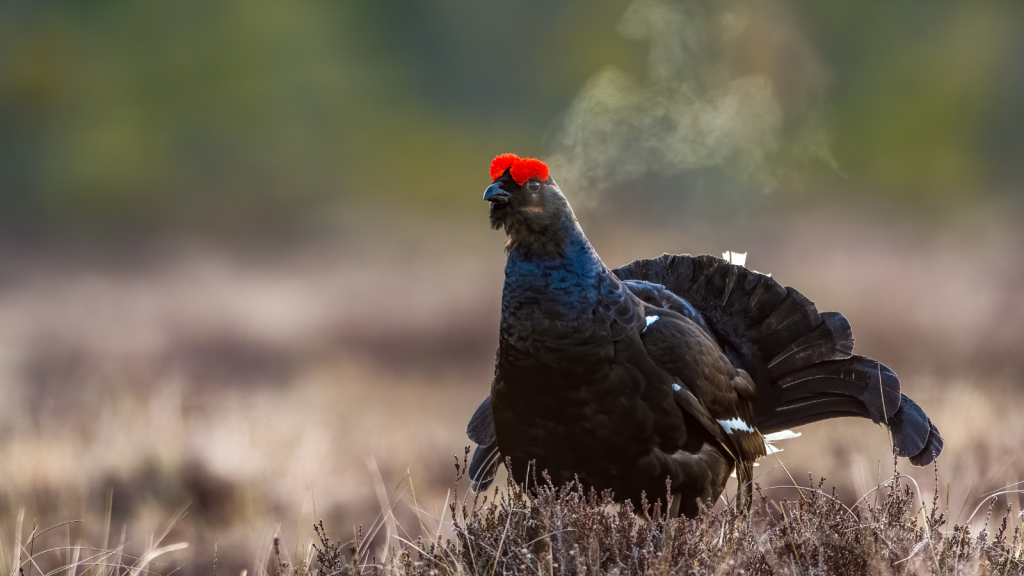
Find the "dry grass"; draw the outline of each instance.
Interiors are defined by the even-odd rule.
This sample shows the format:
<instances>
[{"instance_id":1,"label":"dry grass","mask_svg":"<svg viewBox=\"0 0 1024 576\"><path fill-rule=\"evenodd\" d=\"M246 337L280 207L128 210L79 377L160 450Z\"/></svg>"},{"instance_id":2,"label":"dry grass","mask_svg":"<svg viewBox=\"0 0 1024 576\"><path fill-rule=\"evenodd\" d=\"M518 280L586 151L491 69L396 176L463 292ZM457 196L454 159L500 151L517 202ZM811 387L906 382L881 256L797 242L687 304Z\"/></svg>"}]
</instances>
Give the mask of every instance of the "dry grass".
<instances>
[{"instance_id":1,"label":"dry grass","mask_svg":"<svg viewBox=\"0 0 1024 576\"><path fill-rule=\"evenodd\" d=\"M189 548L166 553L152 572L210 575L216 556L219 574L262 571L275 546L282 561L315 567L312 524L321 519L329 536L346 538L381 514L379 489L412 477L390 502L397 534L413 543L420 535L459 539L444 504L452 502L452 457L465 447L464 422L489 389L502 273L501 239L480 222L405 224L375 230L373 221L341 243L291 247L270 253L182 249L141 257L5 250L0 282L0 543L10 567L14 541L28 542L32 527L83 520L45 533L34 546L66 548L86 543L133 557L145 555L176 511L188 503L188 513L163 542L189 542ZM1017 256L1023 239L1012 227L974 236L963 230L898 232L868 220L833 221L809 218L755 222L735 233L696 228L670 232L605 227L597 215L583 222L609 265L666 251L699 253L751 249L749 264L803 290L825 309L839 309L852 318L859 351L880 357L898 371L907 391L927 410L947 438L939 474L899 464L905 483L915 480L924 494L939 492L939 509L950 514L942 536L948 543L953 525L971 525L972 541L985 521L989 494L1024 478L1024 422L1019 418L1024 370L1024 263ZM892 474L885 431L864 421L846 419L805 427L803 437L785 443L781 461L796 478L822 473L847 507ZM764 497L804 505L778 460L764 460L757 470ZM742 530L781 535L786 521L774 510ZM1018 492L998 495L991 534L1007 505L1022 509ZM39 561L52 569L72 562L63 550ZM726 513L721 505L700 521L720 528ZM386 529L365 543L379 557Z\"/></svg>"},{"instance_id":2,"label":"dry grass","mask_svg":"<svg viewBox=\"0 0 1024 576\"><path fill-rule=\"evenodd\" d=\"M267 572L286 575L355 574L435 575L440 574L512 575L685 574L1024 574L1021 531L1008 507L998 524L991 524L996 498L990 500L984 524L975 535L967 524L948 525L948 511L942 513L937 490L930 502L923 501L905 477L897 474L848 507L835 494L823 491L824 479L800 488L797 499L779 501L765 496L758 487L759 504L748 517L738 516L732 506L705 511L694 520L666 518L661 499L641 502L642 515L634 514L632 504L616 505L610 493L586 492L578 483L556 488L543 478L531 488L509 483L490 498L476 494L450 505L450 538L428 532L415 539L388 519L387 508L366 533L359 529L352 540L344 543L331 542L322 524L315 526L318 541L309 546L309 554L293 567L272 554ZM370 543L382 526L387 535L378 551Z\"/></svg>"}]
</instances>

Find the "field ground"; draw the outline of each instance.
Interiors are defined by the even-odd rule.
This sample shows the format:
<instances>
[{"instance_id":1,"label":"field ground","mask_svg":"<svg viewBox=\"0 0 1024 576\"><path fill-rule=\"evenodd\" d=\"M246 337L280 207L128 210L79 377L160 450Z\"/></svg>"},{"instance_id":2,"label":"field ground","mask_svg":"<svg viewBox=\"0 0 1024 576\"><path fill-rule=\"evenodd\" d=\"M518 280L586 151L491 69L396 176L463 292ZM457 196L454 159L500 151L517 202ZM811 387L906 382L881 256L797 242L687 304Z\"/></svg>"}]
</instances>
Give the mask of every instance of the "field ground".
<instances>
[{"instance_id":1,"label":"field ground","mask_svg":"<svg viewBox=\"0 0 1024 576\"><path fill-rule=\"evenodd\" d=\"M349 538L355 524L370 525L379 512L374 469L391 488L410 473L413 483L394 512L404 527L436 526L466 440L463 425L488 389L493 362L503 266L502 239L482 221L409 222L383 227L372 217L339 239L267 249L212 249L194 246L109 252L3 246L0 257L0 526L0 546L10 558L19 510L24 510L23 533L70 519L86 520L47 533L35 548L102 542L106 512L110 511L112 542L126 526L127 551L138 554L182 505L189 511L163 542L190 542L190 548L166 554L158 560L184 574L210 574L216 545L219 570L234 575L266 556L275 533L289 558L308 544L313 520L321 517L332 536ZM924 407L947 439L938 470L940 500L954 521L984 521L985 494L1024 479L1024 381L1024 233L993 215L959 219L940 230L882 222L865 213L765 217L730 231L698 226L645 226L643 222L611 228L611 215L593 213L583 221L601 255L610 266L657 254L750 251L747 264L803 291L823 310L839 309L852 320L859 352L878 358L898 372L908 394ZM891 476L892 462L884 430L865 421L845 419L804 427L779 456L800 484L823 475L848 504ZM765 459L757 470L767 495L793 499L792 482L775 459ZM935 471L898 464L930 496L935 486ZM1020 511L1024 498L1012 492L998 501Z\"/></svg>"}]
</instances>

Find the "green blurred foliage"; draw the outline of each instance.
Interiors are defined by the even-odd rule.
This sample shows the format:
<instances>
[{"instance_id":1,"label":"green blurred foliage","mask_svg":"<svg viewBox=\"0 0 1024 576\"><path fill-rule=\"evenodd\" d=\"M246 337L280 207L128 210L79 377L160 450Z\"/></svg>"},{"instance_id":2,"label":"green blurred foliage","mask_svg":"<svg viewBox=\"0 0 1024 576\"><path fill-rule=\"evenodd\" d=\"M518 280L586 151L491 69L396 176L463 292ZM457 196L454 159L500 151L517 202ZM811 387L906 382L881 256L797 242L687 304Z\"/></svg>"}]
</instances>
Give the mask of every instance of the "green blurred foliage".
<instances>
[{"instance_id":1,"label":"green blurred foliage","mask_svg":"<svg viewBox=\"0 0 1024 576\"><path fill-rule=\"evenodd\" d=\"M800 0L799 9L813 40L833 69L832 97L838 123L835 151L845 171L882 193L902 195L913 201L946 202L994 188L1020 192L1024 177L1024 65L1024 3L1004 0L957 1L953 0L849 3L838 0Z\"/></svg>"},{"instance_id":2,"label":"green blurred foliage","mask_svg":"<svg viewBox=\"0 0 1024 576\"><path fill-rule=\"evenodd\" d=\"M148 232L155 229L259 232L329 219L331 212L365 204L448 209L466 204L486 182L486 164L495 153L545 154L553 121L564 112L589 77L608 64L641 78L645 75L646 45L621 38L615 30L627 0L533 0L402 2L395 0L278 3L265 0L95 2L6 0L0 6L0 221L5 229L47 234L68 230ZM793 15L832 74L830 97L835 123L834 153L841 168L862 189L914 199L962 199L982 191L1020 188L1024 155L1024 3L1013 1L898 0L877 3L798 0L755 12L770 32L774 10Z\"/></svg>"}]
</instances>

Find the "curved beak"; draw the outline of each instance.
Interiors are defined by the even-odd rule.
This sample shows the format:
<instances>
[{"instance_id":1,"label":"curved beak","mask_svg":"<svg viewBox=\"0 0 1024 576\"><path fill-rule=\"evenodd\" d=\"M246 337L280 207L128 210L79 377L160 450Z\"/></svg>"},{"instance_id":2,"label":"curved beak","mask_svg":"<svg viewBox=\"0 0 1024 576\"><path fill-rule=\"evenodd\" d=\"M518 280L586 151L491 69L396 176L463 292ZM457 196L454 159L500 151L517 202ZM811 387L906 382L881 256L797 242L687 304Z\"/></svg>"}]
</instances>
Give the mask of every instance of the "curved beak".
<instances>
[{"instance_id":1,"label":"curved beak","mask_svg":"<svg viewBox=\"0 0 1024 576\"><path fill-rule=\"evenodd\" d=\"M500 188L499 183L494 183L485 190L483 197L483 200L491 202L499 201L504 202L510 197L509 193Z\"/></svg>"}]
</instances>

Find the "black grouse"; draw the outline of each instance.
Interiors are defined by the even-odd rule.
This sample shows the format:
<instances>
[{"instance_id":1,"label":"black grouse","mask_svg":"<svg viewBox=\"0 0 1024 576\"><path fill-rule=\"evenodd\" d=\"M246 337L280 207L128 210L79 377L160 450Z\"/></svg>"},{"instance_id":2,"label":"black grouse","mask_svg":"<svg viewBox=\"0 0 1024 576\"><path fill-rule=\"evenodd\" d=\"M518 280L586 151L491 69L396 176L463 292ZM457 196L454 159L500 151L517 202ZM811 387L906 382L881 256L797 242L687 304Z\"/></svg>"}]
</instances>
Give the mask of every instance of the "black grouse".
<instances>
[{"instance_id":1,"label":"black grouse","mask_svg":"<svg viewBox=\"0 0 1024 576\"><path fill-rule=\"evenodd\" d=\"M691 517L718 498L735 469L741 488L740 507L749 500L753 461L766 454L765 435L788 428L840 416L860 416L889 427L895 453L920 466L931 463L942 450L943 438L920 407L901 392L897 374L877 361L853 354L854 340L848 320L838 312L818 312L813 302L791 287L784 287L768 276L713 256L665 255L612 270L605 266L583 233L570 206L543 162L505 153L491 163L492 184L485 190L492 228L503 228L508 237L499 342L491 392L469 421L468 436L478 445L468 472L476 490L486 489L506 456L515 481L525 482L529 470L546 471L557 485L578 478L584 486L612 490L617 500L638 503L643 492L652 500L663 494L669 479L675 511Z\"/></svg>"}]
</instances>

